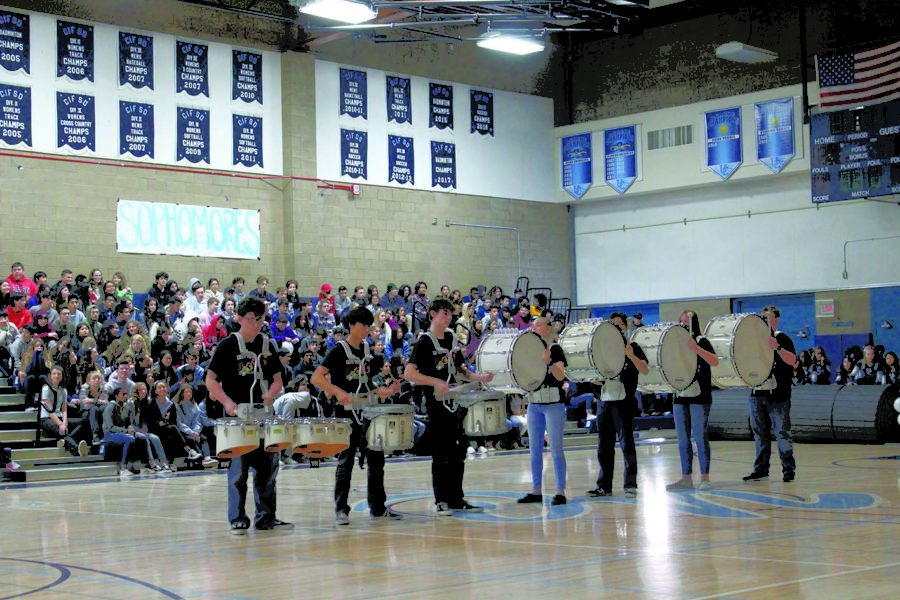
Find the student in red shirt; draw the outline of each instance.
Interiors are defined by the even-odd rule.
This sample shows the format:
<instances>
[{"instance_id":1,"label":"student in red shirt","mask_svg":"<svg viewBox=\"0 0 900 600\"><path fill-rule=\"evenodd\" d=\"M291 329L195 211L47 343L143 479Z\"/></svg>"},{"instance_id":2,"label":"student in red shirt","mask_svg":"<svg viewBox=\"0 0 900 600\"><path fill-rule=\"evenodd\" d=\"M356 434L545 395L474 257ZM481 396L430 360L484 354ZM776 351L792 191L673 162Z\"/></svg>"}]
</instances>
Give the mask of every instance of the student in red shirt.
<instances>
[{"instance_id":1,"label":"student in red shirt","mask_svg":"<svg viewBox=\"0 0 900 600\"><path fill-rule=\"evenodd\" d=\"M9 318L9 322L14 325L20 330L25 326L33 322L33 314L25 307L26 303L26 297L22 292L16 291L11 294L11 299L12 303L7 309L7 313Z\"/></svg>"}]
</instances>

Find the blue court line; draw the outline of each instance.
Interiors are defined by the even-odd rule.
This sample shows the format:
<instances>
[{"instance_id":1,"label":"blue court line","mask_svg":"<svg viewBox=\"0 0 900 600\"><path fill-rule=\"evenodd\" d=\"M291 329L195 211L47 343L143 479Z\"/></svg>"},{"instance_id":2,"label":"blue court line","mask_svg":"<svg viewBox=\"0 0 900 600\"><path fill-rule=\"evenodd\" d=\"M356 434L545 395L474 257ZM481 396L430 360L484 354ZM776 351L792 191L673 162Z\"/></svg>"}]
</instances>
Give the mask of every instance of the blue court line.
<instances>
[{"instance_id":1,"label":"blue court line","mask_svg":"<svg viewBox=\"0 0 900 600\"><path fill-rule=\"evenodd\" d=\"M0 600L10 600L15 598L19 598L33 594L39 593L53 588L63 583L71 577L71 571L60 565L38 561L33 561L20 559L0 557L0 561L17 562L25 562L39 565L52 567L59 571L59 577L54 581L43 586L29 590L24 592L18 593L0 598Z\"/></svg>"}]
</instances>

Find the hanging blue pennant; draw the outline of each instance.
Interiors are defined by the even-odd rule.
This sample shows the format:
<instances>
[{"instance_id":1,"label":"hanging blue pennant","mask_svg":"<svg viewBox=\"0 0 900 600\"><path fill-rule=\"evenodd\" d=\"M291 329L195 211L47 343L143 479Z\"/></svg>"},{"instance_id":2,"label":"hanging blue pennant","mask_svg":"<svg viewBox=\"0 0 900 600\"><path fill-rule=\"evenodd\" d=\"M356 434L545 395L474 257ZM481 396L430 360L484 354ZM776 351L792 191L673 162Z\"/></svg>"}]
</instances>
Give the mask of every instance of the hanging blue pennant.
<instances>
[{"instance_id":1,"label":"hanging blue pennant","mask_svg":"<svg viewBox=\"0 0 900 600\"><path fill-rule=\"evenodd\" d=\"M57 77L66 77L74 81L94 81L94 30L93 26L57 20Z\"/></svg>"},{"instance_id":2,"label":"hanging blue pennant","mask_svg":"<svg viewBox=\"0 0 900 600\"><path fill-rule=\"evenodd\" d=\"M388 135L388 180L403 184L414 184L414 141L412 137L407 137Z\"/></svg>"},{"instance_id":3,"label":"hanging blue pennant","mask_svg":"<svg viewBox=\"0 0 900 600\"><path fill-rule=\"evenodd\" d=\"M28 147L32 147L31 98L31 88L0 84L0 142L9 146L16 146L22 144Z\"/></svg>"},{"instance_id":4,"label":"hanging blue pennant","mask_svg":"<svg viewBox=\"0 0 900 600\"><path fill-rule=\"evenodd\" d=\"M727 180L737 169L742 163L741 109L739 107L710 112L705 113L706 125L707 166L723 180Z\"/></svg>"},{"instance_id":5,"label":"hanging blue pennant","mask_svg":"<svg viewBox=\"0 0 900 600\"><path fill-rule=\"evenodd\" d=\"M605 183L622 195L636 180L636 126L633 125L604 131Z\"/></svg>"},{"instance_id":6,"label":"hanging blue pennant","mask_svg":"<svg viewBox=\"0 0 900 600\"><path fill-rule=\"evenodd\" d=\"M795 155L793 109L793 98L784 98L755 104L755 110L757 145L757 159L773 173L779 173L792 159Z\"/></svg>"},{"instance_id":7,"label":"hanging blue pennant","mask_svg":"<svg viewBox=\"0 0 900 600\"><path fill-rule=\"evenodd\" d=\"M9 72L16 72L20 70L27 74L30 73L30 16L0 9L0 68Z\"/></svg>"},{"instance_id":8,"label":"hanging blue pennant","mask_svg":"<svg viewBox=\"0 0 900 600\"><path fill-rule=\"evenodd\" d=\"M263 130L261 117L233 114L233 164L248 167L263 167Z\"/></svg>"},{"instance_id":9,"label":"hanging blue pennant","mask_svg":"<svg viewBox=\"0 0 900 600\"><path fill-rule=\"evenodd\" d=\"M388 122L405 123L412 124L411 95L411 79L387 75L386 78L386 94L387 114Z\"/></svg>"},{"instance_id":10,"label":"hanging blue pennant","mask_svg":"<svg viewBox=\"0 0 900 600\"><path fill-rule=\"evenodd\" d=\"M360 117L367 120L367 73L364 71L340 68L340 105L339 114L345 114L351 117Z\"/></svg>"},{"instance_id":11,"label":"hanging blue pennant","mask_svg":"<svg viewBox=\"0 0 900 600\"><path fill-rule=\"evenodd\" d=\"M177 107L177 141L176 160L185 160L194 164L201 163L210 164L210 138L209 111L195 108Z\"/></svg>"},{"instance_id":12,"label":"hanging blue pennant","mask_svg":"<svg viewBox=\"0 0 900 600\"><path fill-rule=\"evenodd\" d=\"M190 42L176 41L176 93L184 92L191 96L209 96L208 57L208 46Z\"/></svg>"},{"instance_id":13,"label":"hanging blue pennant","mask_svg":"<svg viewBox=\"0 0 900 600\"><path fill-rule=\"evenodd\" d=\"M233 83L232 100L239 99L247 103L256 102L263 105L262 55L233 49Z\"/></svg>"},{"instance_id":14,"label":"hanging blue pennant","mask_svg":"<svg viewBox=\"0 0 900 600\"><path fill-rule=\"evenodd\" d=\"M432 187L438 187L456 189L457 184L456 163L456 145L451 143L431 141L432 159Z\"/></svg>"},{"instance_id":15,"label":"hanging blue pennant","mask_svg":"<svg viewBox=\"0 0 900 600\"><path fill-rule=\"evenodd\" d=\"M586 133L562 138L561 143L561 177L563 189L577 200L582 198L592 185L592 156L591 133Z\"/></svg>"},{"instance_id":16,"label":"hanging blue pennant","mask_svg":"<svg viewBox=\"0 0 900 600\"><path fill-rule=\"evenodd\" d=\"M494 136L494 124L493 93L489 92L484 92L472 89L470 92L470 112L471 126L470 133L478 133L484 135Z\"/></svg>"},{"instance_id":17,"label":"hanging blue pennant","mask_svg":"<svg viewBox=\"0 0 900 600\"><path fill-rule=\"evenodd\" d=\"M57 92L57 148L63 148L67 146L76 151L87 149L95 152L96 142L95 98L93 96L70 93Z\"/></svg>"},{"instance_id":18,"label":"hanging blue pennant","mask_svg":"<svg viewBox=\"0 0 900 600\"><path fill-rule=\"evenodd\" d=\"M367 132L351 130L341 129L340 133L341 139L341 175L356 178L367 179Z\"/></svg>"},{"instance_id":19,"label":"hanging blue pennant","mask_svg":"<svg viewBox=\"0 0 900 600\"><path fill-rule=\"evenodd\" d=\"M429 99L429 127L440 129L453 129L453 87L448 85L429 83L430 88Z\"/></svg>"},{"instance_id":20,"label":"hanging blue pennant","mask_svg":"<svg viewBox=\"0 0 900 600\"><path fill-rule=\"evenodd\" d=\"M146 88L150 90L154 90L154 73L153 69L154 55L153 36L141 35L124 32L119 32L119 86L129 85L136 89Z\"/></svg>"},{"instance_id":21,"label":"hanging blue pennant","mask_svg":"<svg viewBox=\"0 0 900 600\"><path fill-rule=\"evenodd\" d=\"M120 101L120 155L129 154L136 158L146 157L154 158L155 137L154 132L154 105L132 102Z\"/></svg>"}]
</instances>

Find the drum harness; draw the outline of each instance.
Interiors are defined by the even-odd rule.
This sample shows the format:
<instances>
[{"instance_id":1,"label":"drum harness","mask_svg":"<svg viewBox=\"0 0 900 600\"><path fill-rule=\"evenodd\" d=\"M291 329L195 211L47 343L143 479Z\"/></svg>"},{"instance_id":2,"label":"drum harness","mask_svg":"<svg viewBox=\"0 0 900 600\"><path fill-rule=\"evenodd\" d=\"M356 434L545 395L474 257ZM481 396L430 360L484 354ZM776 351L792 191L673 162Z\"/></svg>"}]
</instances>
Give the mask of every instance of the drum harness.
<instances>
[{"instance_id":1,"label":"drum harness","mask_svg":"<svg viewBox=\"0 0 900 600\"><path fill-rule=\"evenodd\" d=\"M238 360L245 359L255 359L253 362L253 383L249 391L249 396L251 407L253 404L253 388L259 383L262 394L265 395L268 391L269 386L264 377L262 369L262 364L258 357L268 358L271 354L269 340L268 336L262 334L263 345L261 354L257 355L247 349L246 343L239 333L239 331L232 334L236 339L239 347Z\"/></svg>"},{"instance_id":2,"label":"drum harness","mask_svg":"<svg viewBox=\"0 0 900 600\"><path fill-rule=\"evenodd\" d=\"M362 359L358 359L352 352L351 345L345 340L341 340L339 343L344 350L348 359L354 364L358 361L359 369L358 385L355 394L367 394L370 390L361 391L364 385L367 385L369 380L366 370L366 365L371 359L370 347L367 341L363 341L363 347L364 355ZM358 425L363 426L363 409L354 410L350 410L354 420ZM321 417L321 406L319 408Z\"/></svg>"},{"instance_id":3,"label":"drum harness","mask_svg":"<svg viewBox=\"0 0 900 600\"><path fill-rule=\"evenodd\" d=\"M778 358L773 355L773 363L770 375L760 386L753 388L753 391L761 391L770 392L777 388L777 382L775 378L775 368ZM777 338L777 336L783 332L777 331L772 336ZM765 396L771 395L769 393ZM777 351L774 352L777 355Z\"/></svg>"},{"instance_id":4,"label":"drum harness","mask_svg":"<svg viewBox=\"0 0 900 600\"><path fill-rule=\"evenodd\" d=\"M445 352L440 352L443 348L436 337L429 331L424 334L431 339L435 349L435 354L443 354L447 356L448 376L446 382L449 386L451 380L456 374L456 369L452 354L459 350L458 341L454 332L450 329L446 329L445 334L451 335L451 347L449 351ZM452 398L441 401L445 409L451 413L455 413L459 407Z\"/></svg>"}]
</instances>

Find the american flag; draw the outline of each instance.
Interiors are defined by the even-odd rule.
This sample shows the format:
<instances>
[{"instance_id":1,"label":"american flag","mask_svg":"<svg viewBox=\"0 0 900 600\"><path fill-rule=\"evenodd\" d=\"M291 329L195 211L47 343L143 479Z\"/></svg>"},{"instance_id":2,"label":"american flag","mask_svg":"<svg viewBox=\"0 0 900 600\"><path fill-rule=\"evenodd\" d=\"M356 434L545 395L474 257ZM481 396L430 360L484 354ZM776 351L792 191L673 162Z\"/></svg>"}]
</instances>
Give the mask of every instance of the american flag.
<instances>
[{"instance_id":1,"label":"american flag","mask_svg":"<svg viewBox=\"0 0 900 600\"><path fill-rule=\"evenodd\" d=\"M900 98L900 41L889 45L864 52L818 56L818 80L820 91L820 108L824 110L881 103Z\"/></svg>"}]
</instances>

